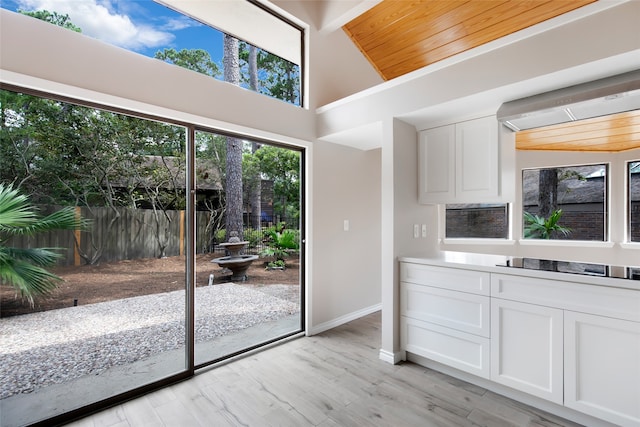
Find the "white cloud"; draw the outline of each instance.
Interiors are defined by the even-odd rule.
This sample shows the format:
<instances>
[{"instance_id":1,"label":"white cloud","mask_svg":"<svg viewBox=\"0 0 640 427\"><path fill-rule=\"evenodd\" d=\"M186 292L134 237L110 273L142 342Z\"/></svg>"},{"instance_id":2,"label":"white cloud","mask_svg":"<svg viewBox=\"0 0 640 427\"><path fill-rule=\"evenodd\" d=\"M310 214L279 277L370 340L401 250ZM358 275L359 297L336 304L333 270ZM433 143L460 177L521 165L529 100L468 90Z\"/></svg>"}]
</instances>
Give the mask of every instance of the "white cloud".
<instances>
[{"instance_id":1,"label":"white cloud","mask_svg":"<svg viewBox=\"0 0 640 427\"><path fill-rule=\"evenodd\" d=\"M171 18L161 27L168 31L175 31L202 25L198 22L186 16L184 16L177 18Z\"/></svg>"},{"instance_id":2,"label":"white cloud","mask_svg":"<svg viewBox=\"0 0 640 427\"><path fill-rule=\"evenodd\" d=\"M175 37L172 33L158 30L149 25L135 23L126 15L115 13L108 1L92 0L23 0L20 5L21 10L43 10L54 11L60 14L68 14L72 23L81 28L83 34L129 50L136 50L168 45Z\"/></svg>"}]
</instances>

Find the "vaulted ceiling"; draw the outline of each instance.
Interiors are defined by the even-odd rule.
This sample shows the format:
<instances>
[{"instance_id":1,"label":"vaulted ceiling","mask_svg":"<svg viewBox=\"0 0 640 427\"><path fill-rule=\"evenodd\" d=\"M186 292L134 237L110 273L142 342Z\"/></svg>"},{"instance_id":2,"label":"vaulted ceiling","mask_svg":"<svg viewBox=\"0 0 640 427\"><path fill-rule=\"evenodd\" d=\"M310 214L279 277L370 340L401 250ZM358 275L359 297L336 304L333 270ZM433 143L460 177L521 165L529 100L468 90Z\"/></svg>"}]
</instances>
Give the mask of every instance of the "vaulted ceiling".
<instances>
[{"instance_id":1,"label":"vaulted ceiling","mask_svg":"<svg viewBox=\"0 0 640 427\"><path fill-rule=\"evenodd\" d=\"M597 0L390 0L384 0L342 27L372 65L386 81L452 56L592 3Z\"/></svg>"}]
</instances>

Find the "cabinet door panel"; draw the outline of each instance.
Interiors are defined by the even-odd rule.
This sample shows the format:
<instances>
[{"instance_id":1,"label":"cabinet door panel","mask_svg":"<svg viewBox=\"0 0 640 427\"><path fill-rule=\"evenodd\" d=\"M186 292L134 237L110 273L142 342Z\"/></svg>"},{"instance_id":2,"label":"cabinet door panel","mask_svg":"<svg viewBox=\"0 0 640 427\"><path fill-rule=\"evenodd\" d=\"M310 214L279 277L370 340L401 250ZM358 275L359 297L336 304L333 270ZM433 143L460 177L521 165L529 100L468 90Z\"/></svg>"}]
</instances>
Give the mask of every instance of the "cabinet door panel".
<instances>
[{"instance_id":1,"label":"cabinet door panel","mask_svg":"<svg viewBox=\"0 0 640 427\"><path fill-rule=\"evenodd\" d=\"M401 347L407 351L484 378L489 378L490 366L489 360L490 354L489 339L424 322L401 316Z\"/></svg>"},{"instance_id":2,"label":"cabinet door panel","mask_svg":"<svg viewBox=\"0 0 640 427\"><path fill-rule=\"evenodd\" d=\"M605 317L567 311L565 315L565 406L598 417L622 426L640 426L640 323L613 319Z\"/></svg>"},{"instance_id":3,"label":"cabinet door panel","mask_svg":"<svg viewBox=\"0 0 640 427\"><path fill-rule=\"evenodd\" d=\"M498 124L494 117L486 117L456 124L456 195L459 200L479 201L485 197L498 195L498 169L499 165L498 158L499 154L498 133Z\"/></svg>"},{"instance_id":4,"label":"cabinet door panel","mask_svg":"<svg viewBox=\"0 0 640 427\"><path fill-rule=\"evenodd\" d=\"M454 199L455 191L454 179L455 163L455 129L452 125L422 131L420 134L418 151L419 161L419 203L433 203L450 201Z\"/></svg>"},{"instance_id":5,"label":"cabinet door panel","mask_svg":"<svg viewBox=\"0 0 640 427\"><path fill-rule=\"evenodd\" d=\"M563 399L563 311L558 309L492 298L491 305L491 379L497 382L521 391L561 404Z\"/></svg>"}]
</instances>

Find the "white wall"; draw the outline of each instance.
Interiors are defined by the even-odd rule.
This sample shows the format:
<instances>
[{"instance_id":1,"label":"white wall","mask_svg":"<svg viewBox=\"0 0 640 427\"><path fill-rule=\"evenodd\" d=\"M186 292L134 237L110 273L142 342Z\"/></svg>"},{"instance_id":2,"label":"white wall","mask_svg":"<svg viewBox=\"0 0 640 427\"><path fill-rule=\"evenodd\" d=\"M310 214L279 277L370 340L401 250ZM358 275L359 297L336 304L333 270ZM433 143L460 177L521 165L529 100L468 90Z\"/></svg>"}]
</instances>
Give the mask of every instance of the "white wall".
<instances>
[{"instance_id":1,"label":"white wall","mask_svg":"<svg viewBox=\"0 0 640 427\"><path fill-rule=\"evenodd\" d=\"M328 143L316 143L313 149L314 164L313 171L313 213L314 217L311 241L313 249L311 290L313 297L311 301L311 313L312 332L316 333L352 319L356 315L378 310L381 298L380 257L381 245L380 212L381 201L380 188L380 150L363 151ZM349 231L344 230L344 220L349 221Z\"/></svg>"},{"instance_id":2,"label":"white wall","mask_svg":"<svg viewBox=\"0 0 640 427\"><path fill-rule=\"evenodd\" d=\"M414 127L397 119L391 119L384 122L383 127L382 168L382 249L381 253L382 275L382 342L380 357L389 363L396 363L403 358L399 353L399 278L397 258L403 256L429 257L437 253L437 210L435 206L422 205L418 204L418 180L417 133ZM414 238L413 227L418 223L421 233L422 223L427 226L427 238Z\"/></svg>"},{"instance_id":3,"label":"white wall","mask_svg":"<svg viewBox=\"0 0 640 427\"><path fill-rule=\"evenodd\" d=\"M308 50L310 54L309 62L310 86L310 98L309 109L314 110L318 107L382 83L382 79L362 54L350 40L341 28L336 28L331 31L320 31L325 19L335 19L336 12L324 10L323 2L311 1L285 1L274 1L278 6L302 20L310 24ZM358 3L372 3L370 2L350 1L345 3L352 7ZM327 5L332 8L337 5Z\"/></svg>"}]
</instances>

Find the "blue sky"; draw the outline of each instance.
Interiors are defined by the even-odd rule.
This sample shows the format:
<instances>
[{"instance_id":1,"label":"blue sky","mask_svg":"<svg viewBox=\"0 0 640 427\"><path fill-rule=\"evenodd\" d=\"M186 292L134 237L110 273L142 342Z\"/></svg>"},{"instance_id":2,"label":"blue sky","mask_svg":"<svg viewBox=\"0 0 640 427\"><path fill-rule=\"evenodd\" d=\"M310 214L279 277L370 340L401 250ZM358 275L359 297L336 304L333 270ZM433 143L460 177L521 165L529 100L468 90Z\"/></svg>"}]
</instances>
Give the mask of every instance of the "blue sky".
<instances>
[{"instance_id":1,"label":"blue sky","mask_svg":"<svg viewBox=\"0 0 640 427\"><path fill-rule=\"evenodd\" d=\"M222 64L222 33L150 0L0 0L2 8L14 11L18 9L27 10L46 10L64 15L68 14L72 22L82 29L83 34L129 50L153 57L156 51L169 47L179 50L185 48L199 48L208 50L214 62Z\"/></svg>"}]
</instances>

